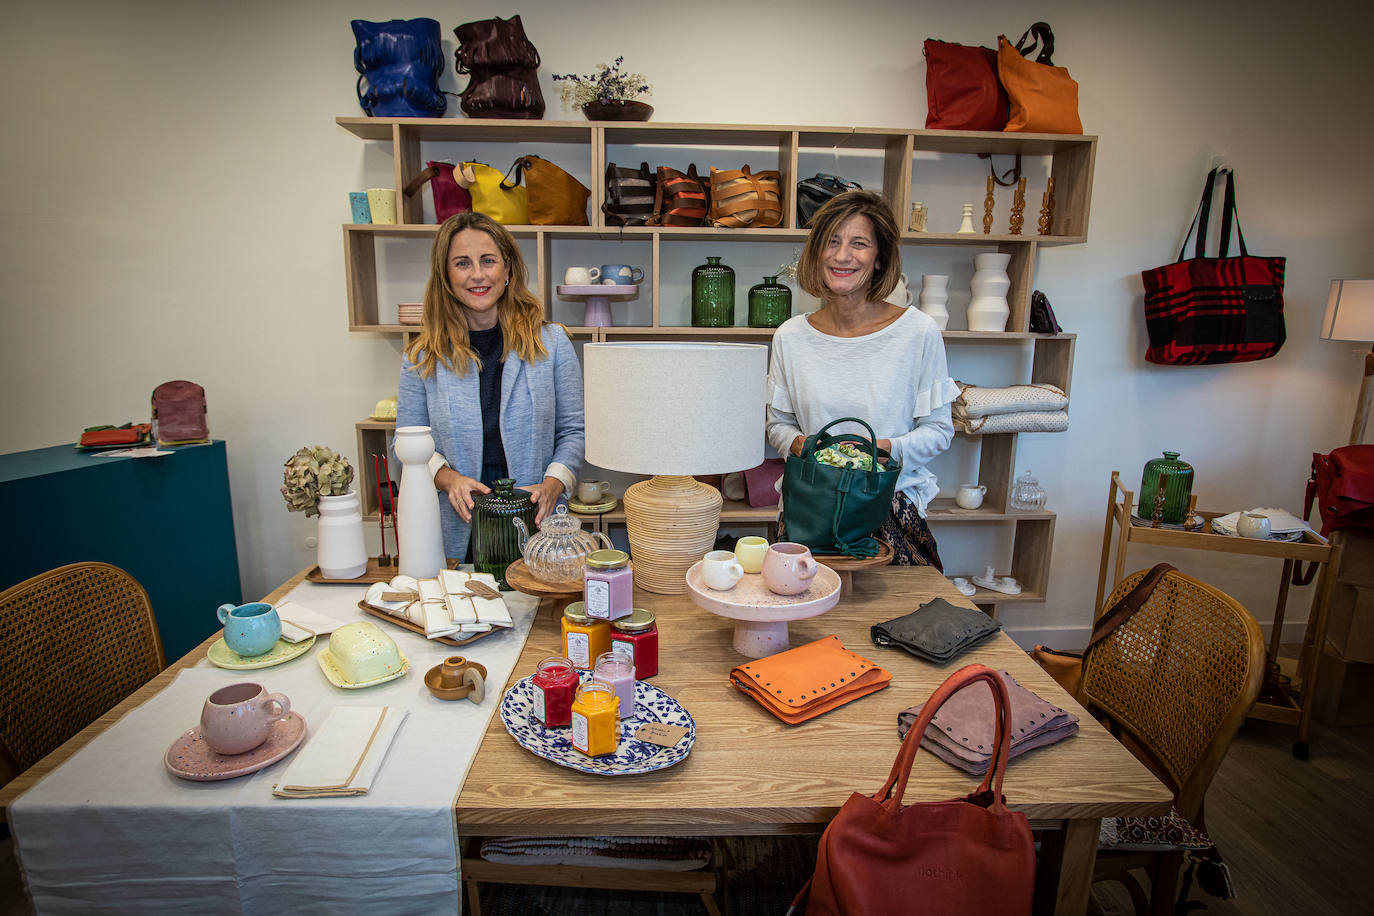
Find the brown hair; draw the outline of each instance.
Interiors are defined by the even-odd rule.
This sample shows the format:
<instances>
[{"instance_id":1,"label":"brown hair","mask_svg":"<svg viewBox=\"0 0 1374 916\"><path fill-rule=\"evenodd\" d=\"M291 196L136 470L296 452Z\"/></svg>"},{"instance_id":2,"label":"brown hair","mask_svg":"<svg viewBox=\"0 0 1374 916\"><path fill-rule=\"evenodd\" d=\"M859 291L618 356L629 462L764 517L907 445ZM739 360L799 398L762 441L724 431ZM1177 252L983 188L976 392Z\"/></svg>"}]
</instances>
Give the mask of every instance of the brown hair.
<instances>
[{"instance_id":1,"label":"brown hair","mask_svg":"<svg viewBox=\"0 0 1374 916\"><path fill-rule=\"evenodd\" d=\"M877 258L869 286L869 300L875 302L884 300L895 288L901 274L900 243L900 230L889 204L878 194L865 190L852 190L840 194L825 203L813 217L812 227L798 265L797 278L803 290L824 301L829 293L822 261L825 246L846 220L855 215L867 216L873 226L877 248Z\"/></svg>"},{"instance_id":2,"label":"brown hair","mask_svg":"<svg viewBox=\"0 0 1374 916\"><path fill-rule=\"evenodd\" d=\"M431 273L426 287L421 330L406 348L406 355L423 379L432 376L439 361L461 377L474 365L480 370L480 361L470 343L464 306L454 293L448 278L448 253L453 237L466 229L480 230L491 237L508 269L508 282L496 306L504 343L502 358L514 351L524 362L533 363L549 355L541 337L544 312L542 303L528 288L528 270L513 237L506 228L486 215L475 212L461 212L447 219L437 232L431 254Z\"/></svg>"}]
</instances>

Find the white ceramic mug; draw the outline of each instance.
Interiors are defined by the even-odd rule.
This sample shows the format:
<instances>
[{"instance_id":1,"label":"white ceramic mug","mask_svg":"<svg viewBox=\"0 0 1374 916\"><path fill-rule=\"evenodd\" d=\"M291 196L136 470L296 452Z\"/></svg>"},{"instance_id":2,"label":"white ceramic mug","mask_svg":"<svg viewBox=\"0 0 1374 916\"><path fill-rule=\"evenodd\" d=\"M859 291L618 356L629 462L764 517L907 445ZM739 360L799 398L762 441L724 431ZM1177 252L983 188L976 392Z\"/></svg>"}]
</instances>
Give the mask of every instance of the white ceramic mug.
<instances>
[{"instance_id":1,"label":"white ceramic mug","mask_svg":"<svg viewBox=\"0 0 1374 916\"><path fill-rule=\"evenodd\" d=\"M735 548L735 554L746 573L757 574L761 572L763 560L769 544L766 538L758 536L748 536L738 539Z\"/></svg>"},{"instance_id":2,"label":"white ceramic mug","mask_svg":"<svg viewBox=\"0 0 1374 916\"><path fill-rule=\"evenodd\" d=\"M744 574L744 569L732 551L716 550L706 554L702 561L702 575L705 582L711 589L725 591L734 588Z\"/></svg>"},{"instance_id":3,"label":"white ceramic mug","mask_svg":"<svg viewBox=\"0 0 1374 916\"><path fill-rule=\"evenodd\" d=\"M980 507L987 490L986 486L977 484L967 483L959 486L956 493L955 501L959 507L972 510Z\"/></svg>"},{"instance_id":4,"label":"white ceramic mug","mask_svg":"<svg viewBox=\"0 0 1374 916\"><path fill-rule=\"evenodd\" d=\"M597 505L609 490L609 482L602 480L583 480L577 484L576 493L578 501L584 505Z\"/></svg>"},{"instance_id":5,"label":"white ceramic mug","mask_svg":"<svg viewBox=\"0 0 1374 916\"><path fill-rule=\"evenodd\" d=\"M1242 513L1237 522L1237 530L1240 536L1249 538L1262 539L1267 539L1272 535L1272 525L1270 519L1266 516L1254 513Z\"/></svg>"},{"instance_id":6,"label":"white ceramic mug","mask_svg":"<svg viewBox=\"0 0 1374 916\"><path fill-rule=\"evenodd\" d=\"M585 286L598 284L601 277L601 270L597 267L570 267L565 272L564 285L571 286Z\"/></svg>"},{"instance_id":7,"label":"white ceramic mug","mask_svg":"<svg viewBox=\"0 0 1374 916\"><path fill-rule=\"evenodd\" d=\"M908 307L912 305L913 300L913 296L908 286L908 279L906 274L902 273L899 277L898 281L892 292L888 295L885 301L891 304L901 307Z\"/></svg>"}]
</instances>

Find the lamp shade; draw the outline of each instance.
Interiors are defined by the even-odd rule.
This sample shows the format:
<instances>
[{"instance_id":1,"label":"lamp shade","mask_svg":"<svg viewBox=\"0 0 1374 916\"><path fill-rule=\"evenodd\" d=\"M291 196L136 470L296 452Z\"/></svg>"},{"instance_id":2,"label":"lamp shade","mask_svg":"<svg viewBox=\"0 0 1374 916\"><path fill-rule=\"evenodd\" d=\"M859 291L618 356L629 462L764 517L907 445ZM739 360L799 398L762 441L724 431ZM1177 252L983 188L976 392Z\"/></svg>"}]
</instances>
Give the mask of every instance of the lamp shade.
<instances>
[{"instance_id":1,"label":"lamp shade","mask_svg":"<svg viewBox=\"0 0 1374 916\"><path fill-rule=\"evenodd\" d=\"M584 370L586 458L589 463L607 469L643 475L706 475L739 471L760 465L764 456L765 391L768 351L763 345L716 343L589 343L583 349Z\"/></svg>"},{"instance_id":2,"label":"lamp shade","mask_svg":"<svg viewBox=\"0 0 1374 916\"><path fill-rule=\"evenodd\" d=\"M1374 341L1374 280L1368 279L1332 280L1320 336L1324 339L1351 341Z\"/></svg>"}]
</instances>

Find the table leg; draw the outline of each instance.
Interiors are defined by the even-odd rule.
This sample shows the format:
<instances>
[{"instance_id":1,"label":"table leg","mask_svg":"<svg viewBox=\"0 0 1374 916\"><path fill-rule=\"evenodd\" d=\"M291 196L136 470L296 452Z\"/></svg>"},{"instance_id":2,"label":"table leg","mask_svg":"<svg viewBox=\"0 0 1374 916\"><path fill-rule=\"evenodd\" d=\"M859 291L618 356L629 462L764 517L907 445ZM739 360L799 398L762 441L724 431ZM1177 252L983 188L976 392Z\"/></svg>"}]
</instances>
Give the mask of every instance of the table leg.
<instances>
[{"instance_id":1,"label":"table leg","mask_svg":"<svg viewBox=\"0 0 1374 916\"><path fill-rule=\"evenodd\" d=\"M1037 872L1035 907L1036 913L1053 913L1062 916L1080 916L1086 911L1091 891L1092 879L1101 819L1086 818L1066 820L1062 829L1041 833L1041 849Z\"/></svg>"},{"instance_id":2,"label":"table leg","mask_svg":"<svg viewBox=\"0 0 1374 916\"><path fill-rule=\"evenodd\" d=\"M1309 621L1308 638L1305 638L1300 663L1302 674L1303 692L1297 739L1293 749L1293 755L1299 759L1308 759L1309 750L1307 741L1311 718L1311 709L1316 690L1317 675L1323 652L1328 621L1329 600L1337 577L1342 550L1341 532L1337 532L1337 536L1332 543L1332 550L1322 567L1318 582L1318 591L1312 607L1313 620Z\"/></svg>"}]
</instances>

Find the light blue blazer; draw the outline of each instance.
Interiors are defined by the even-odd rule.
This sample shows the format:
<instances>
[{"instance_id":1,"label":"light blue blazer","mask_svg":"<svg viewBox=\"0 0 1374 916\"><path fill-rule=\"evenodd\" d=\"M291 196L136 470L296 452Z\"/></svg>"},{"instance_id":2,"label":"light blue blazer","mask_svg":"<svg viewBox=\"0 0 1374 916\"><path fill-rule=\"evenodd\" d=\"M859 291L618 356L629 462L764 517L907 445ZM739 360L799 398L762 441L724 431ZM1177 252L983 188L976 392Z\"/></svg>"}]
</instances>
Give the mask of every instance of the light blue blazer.
<instances>
[{"instance_id":1,"label":"light blue blazer","mask_svg":"<svg viewBox=\"0 0 1374 916\"><path fill-rule=\"evenodd\" d=\"M584 460L584 406L582 373L572 344L561 325L545 324L541 336L549 356L530 365L511 352L504 362L501 381L500 430L509 473L519 486L541 483L546 475L565 478L565 497ZM431 377L423 380L404 356L398 387L397 426L430 426L437 451L459 473L479 479L483 448L478 372L474 366L461 378L440 363ZM466 554L470 530L452 507L445 492L437 491L446 556L462 559Z\"/></svg>"}]
</instances>

